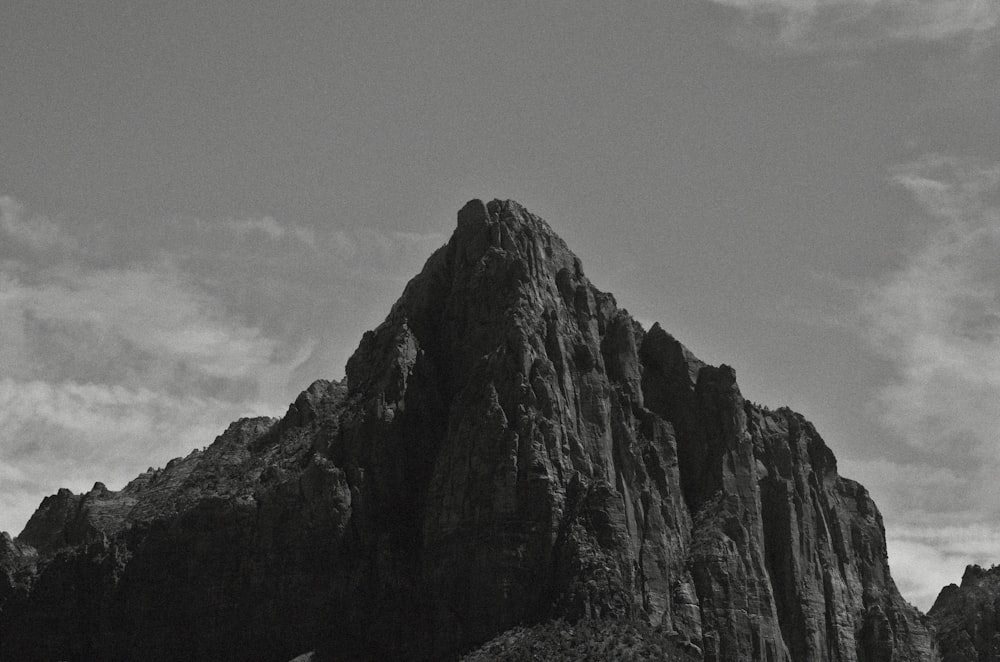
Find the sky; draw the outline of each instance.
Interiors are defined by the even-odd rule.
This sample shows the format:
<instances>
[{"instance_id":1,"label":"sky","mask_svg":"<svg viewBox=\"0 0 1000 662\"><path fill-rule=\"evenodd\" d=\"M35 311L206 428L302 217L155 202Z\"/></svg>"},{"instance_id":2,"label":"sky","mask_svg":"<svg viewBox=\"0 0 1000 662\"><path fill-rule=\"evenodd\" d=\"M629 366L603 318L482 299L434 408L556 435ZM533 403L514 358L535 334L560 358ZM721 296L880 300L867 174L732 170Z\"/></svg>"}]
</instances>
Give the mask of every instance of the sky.
<instances>
[{"instance_id":1,"label":"sky","mask_svg":"<svg viewBox=\"0 0 1000 662\"><path fill-rule=\"evenodd\" d=\"M884 515L893 574L905 597L926 611L942 586L959 580L967 563L1000 563L1000 190L1000 6L996 0L689 0L619 3L574 2L264 3L255 0L160 3L84 0L72 3L6 3L0 27L0 527L17 534L42 498L62 487L84 492L100 480L114 490L145 469L207 445L240 415L279 415L314 378L338 378L364 330L375 327L429 254L448 239L458 210L469 199L513 198L547 220L581 258L591 280L647 325L657 320L707 362L734 365L745 397L772 406L789 405L813 421L839 459L840 473L866 484Z\"/></svg>"}]
</instances>

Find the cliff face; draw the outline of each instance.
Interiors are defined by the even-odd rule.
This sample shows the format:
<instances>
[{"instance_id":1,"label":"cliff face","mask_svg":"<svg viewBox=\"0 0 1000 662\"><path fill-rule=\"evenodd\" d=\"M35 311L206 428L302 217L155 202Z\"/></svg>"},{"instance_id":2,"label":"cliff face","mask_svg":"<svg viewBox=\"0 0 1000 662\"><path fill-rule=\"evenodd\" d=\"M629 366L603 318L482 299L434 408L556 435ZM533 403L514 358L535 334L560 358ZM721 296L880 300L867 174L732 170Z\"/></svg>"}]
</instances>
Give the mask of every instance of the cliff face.
<instances>
[{"instance_id":1,"label":"cliff face","mask_svg":"<svg viewBox=\"0 0 1000 662\"><path fill-rule=\"evenodd\" d=\"M837 476L835 459L811 425L793 411L770 411L742 399L732 368L707 366L656 324L647 332L585 278L580 262L544 222L511 201L471 202L460 211L456 233L407 287L383 324L365 335L347 366L346 385L318 383L302 395L280 422L259 419L237 422L208 449L141 476L117 494L98 486L86 496L62 492L45 500L17 542L39 550L39 562L13 551L7 601L0 616L0 651L39 657L278 659L316 647L329 659L438 659L460 652L519 624L587 618L635 619L656 626L707 660L937 660L926 623L899 595L888 572L882 519L862 486ZM39 644L37 632L57 632Z\"/></svg>"},{"instance_id":2,"label":"cliff face","mask_svg":"<svg viewBox=\"0 0 1000 662\"><path fill-rule=\"evenodd\" d=\"M942 656L945 662L985 662L1000 659L1000 567L995 566L987 570L975 565L966 567L960 586L952 584L942 590L928 614L938 632Z\"/></svg>"}]
</instances>

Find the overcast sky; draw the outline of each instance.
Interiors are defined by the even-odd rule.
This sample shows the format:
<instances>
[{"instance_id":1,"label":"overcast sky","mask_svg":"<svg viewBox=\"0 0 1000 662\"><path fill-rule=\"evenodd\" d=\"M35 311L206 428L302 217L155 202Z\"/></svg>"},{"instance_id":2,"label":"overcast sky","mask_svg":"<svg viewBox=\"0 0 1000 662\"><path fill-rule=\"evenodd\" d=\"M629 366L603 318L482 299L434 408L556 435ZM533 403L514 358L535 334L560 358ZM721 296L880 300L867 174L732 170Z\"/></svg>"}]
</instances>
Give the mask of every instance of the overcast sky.
<instances>
[{"instance_id":1,"label":"overcast sky","mask_svg":"<svg viewBox=\"0 0 1000 662\"><path fill-rule=\"evenodd\" d=\"M87 1L6 4L0 21L0 528L18 533L42 497L64 486L80 492L99 480L117 489L136 473L207 444L239 415L278 415L314 378L338 378L364 330L375 327L432 250L446 241L460 207L468 198L514 198L548 220L582 258L589 277L647 325L658 320L705 360L735 366L746 398L773 406L787 404L812 419L840 460L840 471L868 486L885 516L893 572L905 596L926 610L942 585L959 580L966 563L1000 563L1000 132L1000 3L992 0L685 0L669 2L261 3L247 0L152 3Z\"/></svg>"}]
</instances>

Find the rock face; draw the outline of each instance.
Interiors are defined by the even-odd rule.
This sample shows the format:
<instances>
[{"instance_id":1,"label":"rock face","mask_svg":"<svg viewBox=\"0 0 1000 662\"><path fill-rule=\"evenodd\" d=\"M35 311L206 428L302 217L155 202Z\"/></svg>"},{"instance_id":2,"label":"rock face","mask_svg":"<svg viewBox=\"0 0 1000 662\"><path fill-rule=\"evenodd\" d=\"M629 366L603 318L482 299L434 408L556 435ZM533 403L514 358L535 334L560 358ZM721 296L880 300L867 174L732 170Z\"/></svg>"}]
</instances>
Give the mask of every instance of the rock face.
<instances>
[{"instance_id":1,"label":"rock face","mask_svg":"<svg viewBox=\"0 0 1000 662\"><path fill-rule=\"evenodd\" d=\"M239 420L206 450L142 475L117 494L100 486L80 497L64 491L46 499L17 541L3 548L9 596L0 615L0 656L12 659L285 659L316 647L319 659L447 659L517 625L560 619L629 619L653 625L707 660L937 660L925 618L902 600L889 574L882 520L864 488L837 475L835 458L810 423L787 409L772 411L743 400L731 368L706 366L657 324L647 331L585 278L580 262L546 224L512 201L471 202L459 212L457 229L448 244L434 253L377 330L366 333L346 369L346 384L319 382L299 397L282 420Z\"/></svg>"},{"instance_id":2,"label":"rock face","mask_svg":"<svg viewBox=\"0 0 1000 662\"><path fill-rule=\"evenodd\" d=\"M928 614L936 627L942 655L944 662L988 662L1000 659L1000 567L995 566L987 570L975 565L966 567L960 586L952 584L942 590Z\"/></svg>"}]
</instances>

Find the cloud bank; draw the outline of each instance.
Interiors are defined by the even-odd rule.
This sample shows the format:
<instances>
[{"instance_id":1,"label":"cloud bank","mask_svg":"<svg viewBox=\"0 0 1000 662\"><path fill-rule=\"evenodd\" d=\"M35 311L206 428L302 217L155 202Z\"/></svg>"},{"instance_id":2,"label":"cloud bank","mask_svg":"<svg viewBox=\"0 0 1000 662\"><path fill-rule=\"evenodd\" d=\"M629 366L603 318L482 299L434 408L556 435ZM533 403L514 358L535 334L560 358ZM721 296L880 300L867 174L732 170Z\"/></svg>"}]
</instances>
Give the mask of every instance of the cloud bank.
<instances>
[{"instance_id":1,"label":"cloud bank","mask_svg":"<svg viewBox=\"0 0 1000 662\"><path fill-rule=\"evenodd\" d=\"M0 436L0 529L18 533L42 497L64 486L80 492L99 480L115 489L142 470L209 444L233 419L250 415L280 415L296 393L318 377L336 378L364 328L381 320L356 320L350 311L365 297L393 297L425 256L444 241L443 235L295 226L269 217L245 219L180 219L144 223L77 236L71 221L35 215L23 204L7 195L0 198Z\"/></svg>"}]
</instances>

